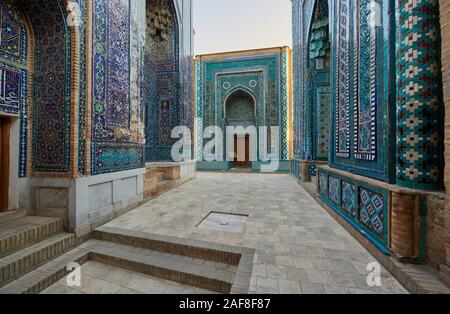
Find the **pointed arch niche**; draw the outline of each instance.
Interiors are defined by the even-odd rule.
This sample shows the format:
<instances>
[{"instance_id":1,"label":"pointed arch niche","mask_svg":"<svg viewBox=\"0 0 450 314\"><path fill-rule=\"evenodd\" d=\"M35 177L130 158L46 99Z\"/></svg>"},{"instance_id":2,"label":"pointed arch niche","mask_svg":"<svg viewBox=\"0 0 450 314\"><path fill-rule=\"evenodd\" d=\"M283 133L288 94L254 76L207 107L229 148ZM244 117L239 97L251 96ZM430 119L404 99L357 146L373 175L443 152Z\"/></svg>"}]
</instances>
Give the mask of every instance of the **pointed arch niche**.
<instances>
[{"instance_id":1,"label":"pointed arch niche","mask_svg":"<svg viewBox=\"0 0 450 314\"><path fill-rule=\"evenodd\" d=\"M179 28L176 11L173 0L147 0L146 13L146 38L145 51L144 82L147 130L146 131L147 144L146 149L146 161L170 161L173 141L171 134L172 129L180 124L182 113L180 109L180 82L179 59Z\"/></svg>"},{"instance_id":2,"label":"pointed arch niche","mask_svg":"<svg viewBox=\"0 0 450 314\"><path fill-rule=\"evenodd\" d=\"M10 159L9 172L8 209L25 208L29 206L19 204L19 194L26 193L19 184L19 179L32 176L39 177L69 177L76 171L78 152L77 138L70 138L76 126L73 120L78 111L79 101L79 36L79 28L67 26L66 0L33 1L29 0L5 0L0 2L1 26L0 61L1 91L0 114L10 125L9 133Z\"/></svg>"},{"instance_id":3,"label":"pointed arch niche","mask_svg":"<svg viewBox=\"0 0 450 314\"><path fill-rule=\"evenodd\" d=\"M330 68L330 55L331 51L329 34L329 9L327 0L317 0L315 4L307 38L306 65L305 90L306 120L310 134L311 146L307 158L320 161L327 161L329 157L329 152L331 135L331 110L332 96Z\"/></svg>"}]
</instances>

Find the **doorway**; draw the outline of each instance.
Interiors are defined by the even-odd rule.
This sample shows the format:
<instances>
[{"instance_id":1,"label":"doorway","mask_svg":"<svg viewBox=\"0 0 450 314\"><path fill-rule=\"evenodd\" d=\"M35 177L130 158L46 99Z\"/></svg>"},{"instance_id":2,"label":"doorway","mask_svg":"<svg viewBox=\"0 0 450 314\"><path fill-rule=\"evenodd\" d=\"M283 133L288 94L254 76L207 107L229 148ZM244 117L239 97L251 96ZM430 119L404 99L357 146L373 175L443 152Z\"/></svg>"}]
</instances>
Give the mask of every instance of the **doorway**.
<instances>
[{"instance_id":1,"label":"doorway","mask_svg":"<svg viewBox=\"0 0 450 314\"><path fill-rule=\"evenodd\" d=\"M0 212L7 210L9 205L9 193L10 159L10 128L11 122L9 118L0 117L0 158L1 156L0 165Z\"/></svg>"},{"instance_id":2,"label":"doorway","mask_svg":"<svg viewBox=\"0 0 450 314\"><path fill-rule=\"evenodd\" d=\"M235 135L234 142L234 168L249 168L251 167L250 154L250 139L249 135L243 136L241 136ZM243 145L245 149L245 160L243 161L239 161L238 158L238 151L239 145Z\"/></svg>"}]
</instances>

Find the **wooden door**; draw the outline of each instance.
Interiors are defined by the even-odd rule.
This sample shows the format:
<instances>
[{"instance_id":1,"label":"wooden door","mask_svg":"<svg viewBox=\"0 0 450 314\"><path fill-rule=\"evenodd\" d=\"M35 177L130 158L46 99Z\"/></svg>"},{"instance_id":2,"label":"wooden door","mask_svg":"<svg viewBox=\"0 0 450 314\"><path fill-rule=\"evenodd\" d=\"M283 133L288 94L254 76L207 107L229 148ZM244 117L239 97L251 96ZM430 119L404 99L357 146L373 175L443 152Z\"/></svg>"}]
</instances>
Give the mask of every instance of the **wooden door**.
<instances>
[{"instance_id":1,"label":"wooden door","mask_svg":"<svg viewBox=\"0 0 450 314\"><path fill-rule=\"evenodd\" d=\"M4 211L8 209L9 197L9 181L10 157L10 120L7 118L0 118L0 158L1 156L0 165L0 211Z\"/></svg>"},{"instance_id":2,"label":"wooden door","mask_svg":"<svg viewBox=\"0 0 450 314\"><path fill-rule=\"evenodd\" d=\"M251 166L250 157L250 139L248 135L244 137L238 137L236 134L234 144L234 167L239 168L247 168ZM243 141L245 141L245 161L238 161L238 150L239 144Z\"/></svg>"}]
</instances>

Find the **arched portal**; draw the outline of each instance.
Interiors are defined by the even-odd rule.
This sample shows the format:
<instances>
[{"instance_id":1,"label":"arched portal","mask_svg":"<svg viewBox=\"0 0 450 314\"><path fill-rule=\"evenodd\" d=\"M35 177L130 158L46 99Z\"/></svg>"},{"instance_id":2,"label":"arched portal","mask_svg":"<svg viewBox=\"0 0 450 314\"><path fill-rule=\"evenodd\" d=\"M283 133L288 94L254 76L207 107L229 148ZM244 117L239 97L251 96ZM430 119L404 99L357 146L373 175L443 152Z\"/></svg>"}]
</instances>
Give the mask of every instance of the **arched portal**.
<instances>
[{"instance_id":1,"label":"arched portal","mask_svg":"<svg viewBox=\"0 0 450 314\"><path fill-rule=\"evenodd\" d=\"M173 0L147 0L147 7L146 20L147 24L145 53L144 80L145 99L147 118L147 130L146 135L147 139L146 156L146 161L165 161L171 159L171 147L174 141L171 137L171 130L179 124L182 113L180 109L179 39L179 30L176 12Z\"/></svg>"},{"instance_id":2,"label":"arched portal","mask_svg":"<svg viewBox=\"0 0 450 314\"><path fill-rule=\"evenodd\" d=\"M71 28L66 26L66 9L64 1L60 0L41 1L21 0L23 9L30 19L35 38L33 78L33 109L33 171L38 172L55 172L64 173L69 171L70 163L70 133L71 93L72 77L71 73L72 60L72 53Z\"/></svg>"},{"instance_id":3,"label":"arched portal","mask_svg":"<svg viewBox=\"0 0 450 314\"><path fill-rule=\"evenodd\" d=\"M0 76L1 80L0 99L0 114L2 121L2 148L9 147L10 165L2 165L2 169L9 169L9 180L4 179L1 187L2 195L8 195L8 199L0 201L9 208L18 208L18 178L27 177L30 173L57 176L66 176L70 170L71 160L70 155L71 151L70 130L72 91L72 72L77 61L72 59L72 48L75 44L71 29L66 26L67 13L64 0L37 1L27 0L1 0L0 5L0 31L1 35L0 46ZM2 155L8 152L3 149Z\"/></svg>"},{"instance_id":4,"label":"arched portal","mask_svg":"<svg viewBox=\"0 0 450 314\"><path fill-rule=\"evenodd\" d=\"M307 65L306 88L306 103L309 108L311 122L312 148L312 160L328 160L331 133L331 92L330 57L329 16L328 0L316 0L308 36L308 45L306 65Z\"/></svg>"},{"instance_id":5,"label":"arched portal","mask_svg":"<svg viewBox=\"0 0 450 314\"><path fill-rule=\"evenodd\" d=\"M233 92L226 98L224 106L224 114L227 126L240 127L246 128L250 126L256 126L256 102L254 97L248 92L242 89L238 89ZM249 134L237 132L234 136L234 168L247 168L251 167L250 152L251 139ZM246 150L243 153L242 150ZM240 152L243 155L239 155Z\"/></svg>"},{"instance_id":6,"label":"arched portal","mask_svg":"<svg viewBox=\"0 0 450 314\"><path fill-rule=\"evenodd\" d=\"M0 159L0 212L10 208L10 193L13 188L10 181L15 175L11 173L13 169L11 161L19 158L19 150L10 143L14 140L18 140L20 135L16 132L11 132L12 126L16 129L18 124L21 124L22 128L27 128L26 117L24 120L20 119L22 112L26 113L28 109L28 79L30 70L29 49L28 51L30 33L24 17L20 12L19 8L10 1L0 1L0 34L1 38L0 43ZM27 141L22 141L20 148L21 157L24 157L26 162L26 155L23 155L27 148Z\"/></svg>"},{"instance_id":7,"label":"arched portal","mask_svg":"<svg viewBox=\"0 0 450 314\"><path fill-rule=\"evenodd\" d=\"M255 127L256 119L256 105L254 97L248 92L241 89L238 89L232 93L226 98L225 105L225 116L228 126L241 126L246 127L251 125Z\"/></svg>"}]
</instances>

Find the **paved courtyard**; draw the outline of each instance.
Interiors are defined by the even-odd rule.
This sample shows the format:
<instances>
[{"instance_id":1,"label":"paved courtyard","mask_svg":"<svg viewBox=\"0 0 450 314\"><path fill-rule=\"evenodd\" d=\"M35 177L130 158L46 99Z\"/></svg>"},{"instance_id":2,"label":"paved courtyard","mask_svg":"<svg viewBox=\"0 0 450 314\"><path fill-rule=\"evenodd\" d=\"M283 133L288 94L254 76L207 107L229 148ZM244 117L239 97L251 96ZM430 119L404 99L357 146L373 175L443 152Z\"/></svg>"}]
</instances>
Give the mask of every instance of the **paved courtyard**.
<instances>
[{"instance_id":1,"label":"paved courtyard","mask_svg":"<svg viewBox=\"0 0 450 314\"><path fill-rule=\"evenodd\" d=\"M386 270L382 271L381 287L368 287L367 282L367 264L376 260L349 234L288 175L198 173L197 179L181 186L110 222L107 226L141 231L156 234L255 248L256 252L250 288L250 293L405 293L407 292ZM248 215L248 221L243 233L236 233L202 229L197 227L210 212L230 213Z\"/></svg>"}]
</instances>

